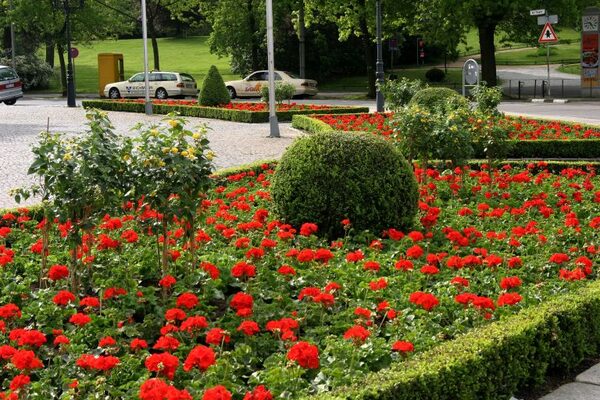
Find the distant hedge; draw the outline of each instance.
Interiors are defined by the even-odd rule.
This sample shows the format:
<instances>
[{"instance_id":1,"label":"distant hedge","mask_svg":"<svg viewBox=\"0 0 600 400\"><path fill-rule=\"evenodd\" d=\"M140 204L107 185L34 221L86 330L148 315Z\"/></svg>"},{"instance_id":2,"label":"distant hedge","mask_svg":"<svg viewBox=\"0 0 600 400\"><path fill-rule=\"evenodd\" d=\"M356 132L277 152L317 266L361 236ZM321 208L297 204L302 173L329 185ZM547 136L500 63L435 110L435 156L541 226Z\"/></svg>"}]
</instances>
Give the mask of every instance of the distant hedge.
<instances>
[{"instance_id":1,"label":"distant hedge","mask_svg":"<svg viewBox=\"0 0 600 400\"><path fill-rule=\"evenodd\" d=\"M155 104L152 111L156 114L167 114L171 112L176 112L183 116L226 120L247 123L264 123L269 121L269 111L254 112L242 110L234 110L217 107L207 107L199 106ZM118 111L144 113L145 109L144 103L138 102L122 102L107 100L84 100L82 104L84 108L94 108L109 111ZM368 107L348 107L338 108L332 107L332 108L321 110L299 110L293 111L277 112L278 120L281 122L291 121L294 115L323 114L352 114L369 112Z\"/></svg>"}]
</instances>

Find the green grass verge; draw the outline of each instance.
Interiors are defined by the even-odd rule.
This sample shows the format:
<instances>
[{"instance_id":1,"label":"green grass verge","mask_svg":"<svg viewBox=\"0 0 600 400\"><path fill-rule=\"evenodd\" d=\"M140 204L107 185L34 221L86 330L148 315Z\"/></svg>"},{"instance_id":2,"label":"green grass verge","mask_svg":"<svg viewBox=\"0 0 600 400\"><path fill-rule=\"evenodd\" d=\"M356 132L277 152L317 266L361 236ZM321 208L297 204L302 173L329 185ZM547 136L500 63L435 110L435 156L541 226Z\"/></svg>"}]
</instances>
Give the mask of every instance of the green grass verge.
<instances>
[{"instance_id":1,"label":"green grass verge","mask_svg":"<svg viewBox=\"0 0 600 400\"><path fill-rule=\"evenodd\" d=\"M560 72L572 74L580 76L581 74L581 67L580 63L574 63L576 64L561 65L558 69Z\"/></svg>"},{"instance_id":2,"label":"green grass verge","mask_svg":"<svg viewBox=\"0 0 600 400\"><path fill-rule=\"evenodd\" d=\"M600 282L594 281L574 293L560 295L535 307L528 308L516 315L480 328L475 329L457 339L444 343L405 362L394 364L391 368L374 373L352 386L339 389L330 394L320 394L311 398L323 400L400 400L431 399L443 400L468 399L507 399L519 389L541 384L549 370L571 370L587 357L597 354L600 348Z\"/></svg>"},{"instance_id":3,"label":"green grass verge","mask_svg":"<svg viewBox=\"0 0 600 400\"><path fill-rule=\"evenodd\" d=\"M241 79L238 75L231 73L230 58L221 58L210 53L207 37L176 38L158 38L158 42L161 71L187 72L195 77L199 88L211 65L216 65L225 80ZM75 78L77 93L98 93L98 64L97 57L99 53L122 53L124 60L125 80L135 73L143 71L143 41L139 39L127 39L125 40L111 40L95 41L88 44L74 44L79 50L79 56L74 60L75 66ZM52 80L51 85L47 92L60 92L59 72L61 68L57 67L56 78ZM149 57L150 69L153 69L153 59L152 48L149 46ZM56 64L58 67L58 56L56 56Z\"/></svg>"},{"instance_id":4,"label":"green grass verge","mask_svg":"<svg viewBox=\"0 0 600 400\"><path fill-rule=\"evenodd\" d=\"M496 54L496 62L500 65L533 65L546 64L546 46L541 47L508 52L500 52ZM550 63L556 63L565 64L578 62L580 58L580 42L574 42L569 44L562 44L552 45L550 49Z\"/></svg>"},{"instance_id":5,"label":"green grass verge","mask_svg":"<svg viewBox=\"0 0 600 400\"><path fill-rule=\"evenodd\" d=\"M247 123L263 123L269 121L269 112L255 112L240 110L234 110L216 107L210 107L179 105L171 105L162 104L158 105L153 105L153 113L158 114L167 114L175 112L182 116L208 118L226 120ZM131 102L119 102L107 100L84 100L81 105L85 108L94 108L109 111L117 111L143 113L145 112L145 106L143 103ZM370 111L368 107L344 107L342 108L333 108L325 110L304 110L277 112L279 121L291 121L294 115L309 114L329 114L362 113Z\"/></svg>"}]
</instances>

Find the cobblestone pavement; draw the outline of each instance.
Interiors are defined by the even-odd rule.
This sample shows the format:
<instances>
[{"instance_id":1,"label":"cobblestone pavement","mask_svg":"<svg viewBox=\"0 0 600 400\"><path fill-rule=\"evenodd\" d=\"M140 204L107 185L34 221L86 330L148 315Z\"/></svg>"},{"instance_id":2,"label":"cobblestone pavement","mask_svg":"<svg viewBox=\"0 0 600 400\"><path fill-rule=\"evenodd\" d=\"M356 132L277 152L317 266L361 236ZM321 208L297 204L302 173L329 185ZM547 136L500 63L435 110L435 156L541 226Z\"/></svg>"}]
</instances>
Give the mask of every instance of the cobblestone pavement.
<instances>
[{"instance_id":1,"label":"cobblestone pavement","mask_svg":"<svg viewBox=\"0 0 600 400\"><path fill-rule=\"evenodd\" d=\"M46 129L48 123L51 132L62 132L73 134L86 130L85 111L81 108L69 108L64 105L64 99L53 102L36 100L21 100L14 106L0 105L0 208L13 207L18 206L8 193L13 188L26 185L33 182L26 172L32 161L31 146L37 142L38 134ZM280 126L281 138L277 139L268 138L269 132L269 124L246 124L224 121L195 118L188 118L190 128L205 122L211 129L208 135L211 149L218 155L214 161L216 169L239 165L267 158L278 158L292 141L302 134L287 123ZM109 112L109 118L115 127L115 131L122 134L134 134L129 130L139 122L151 124L160 122L164 115L148 116L142 114ZM36 203L35 199L24 204Z\"/></svg>"}]
</instances>

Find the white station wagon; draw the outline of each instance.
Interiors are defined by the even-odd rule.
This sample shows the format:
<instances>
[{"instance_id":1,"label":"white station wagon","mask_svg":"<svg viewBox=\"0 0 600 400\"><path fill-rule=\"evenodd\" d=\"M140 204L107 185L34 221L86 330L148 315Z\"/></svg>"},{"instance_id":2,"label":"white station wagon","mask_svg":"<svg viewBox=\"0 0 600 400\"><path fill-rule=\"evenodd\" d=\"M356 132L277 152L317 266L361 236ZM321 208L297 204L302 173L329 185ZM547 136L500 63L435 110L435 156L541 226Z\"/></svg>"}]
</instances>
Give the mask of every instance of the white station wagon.
<instances>
[{"instance_id":1,"label":"white station wagon","mask_svg":"<svg viewBox=\"0 0 600 400\"><path fill-rule=\"evenodd\" d=\"M7 105L14 105L19 98L23 97L22 84L20 79L15 70L7 66L0 65L0 103L3 102Z\"/></svg>"},{"instance_id":2,"label":"white station wagon","mask_svg":"<svg viewBox=\"0 0 600 400\"><path fill-rule=\"evenodd\" d=\"M150 97L154 97L158 99L165 99L171 97L182 97L191 96L196 97L198 93L197 84L192 76L184 73L156 71L149 73L149 81ZM107 84L104 89L104 96L113 99L128 97L145 97L145 82L144 73L137 73L126 81L111 83Z\"/></svg>"},{"instance_id":3,"label":"white station wagon","mask_svg":"<svg viewBox=\"0 0 600 400\"><path fill-rule=\"evenodd\" d=\"M261 97L261 86L268 86L268 71L257 71L252 73L242 80L224 82L232 99L238 97ZM292 84L296 90L294 96L315 96L318 92L317 85L317 81L309 79L302 79L291 73L280 71L275 71L275 82L281 81Z\"/></svg>"}]
</instances>

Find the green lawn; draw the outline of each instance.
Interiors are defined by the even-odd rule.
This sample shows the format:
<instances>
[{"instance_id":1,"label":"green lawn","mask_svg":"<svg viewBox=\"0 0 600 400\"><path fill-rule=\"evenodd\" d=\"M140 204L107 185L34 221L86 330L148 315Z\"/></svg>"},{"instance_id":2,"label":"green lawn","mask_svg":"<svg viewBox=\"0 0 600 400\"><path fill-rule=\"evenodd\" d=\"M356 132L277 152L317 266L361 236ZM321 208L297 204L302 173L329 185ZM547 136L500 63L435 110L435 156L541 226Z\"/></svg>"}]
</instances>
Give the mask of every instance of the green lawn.
<instances>
[{"instance_id":1,"label":"green lawn","mask_svg":"<svg viewBox=\"0 0 600 400\"><path fill-rule=\"evenodd\" d=\"M173 38L162 38L158 39L161 70L166 71L186 72L194 76L198 83L200 85L210 66L215 64L223 76L224 80L238 79L239 77L231 72L229 64L229 58L219 58L209 52L207 37L193 37L185 39ZM128 40L109 40L94 42L89 45L73 45L79 49L79 55L75 60L75 76L77 93L98 93L98 80L97 57L98 53L122 53L124 58L125 77L127 78L137 72L143 71L143 43L141 39L132 39ZM148 41L149 53L149 69L153 68L153 56L150 41ZM60 85L56 78L48 91L53 92L59 91Z\"/></svg>"},{"instance_id":2,"label":"green lawn","mask_svg":"<svg viewBox=\"0 0 600 400\"><path fill-rule=\"evenodd\" d=\"M519 64L523 65L542 64L546 64L546 47L544 46L539 48L532 48L525 50L510 52L501 52L496 54L496 58L497 64ZM564 64L577 62L580 58L580 42L574 42L569 44L563 44L551 45L550 59L552 63L559 63Z\"/></svg>"},{"instance_id":3,"label":"green lawn","mask_svg":"<svg viewBox=\"0 0 600 400\"><path fill-rule=\"evenodd\" d=\"M572 64L560 66L558 69L560 72L572 74L577 75L581 75L581 68L580 63L575 63L577 64Z\"/></svg>"},{"instance_id":4,"label":"green lawn","mask_svg":"<svg viewBox=\"0 0 600 400\"><path fill-rule=\"evenodd\" d=\"M459 46L459 54L462 56L477 54L480 52L478 32L476 28L471 28L467 33L465 37L465 43L461 43ZM499 31L496 35L495 40L496 50L502 50L523 48L529 46L528 44L503 40L506 35ZM561 41L569 43L571 42L575 42L579 43L581 36L580 32L578 32L571 28L567 28L561 29L556 27L556 32Z\"/></svg>"}]
</instances>

